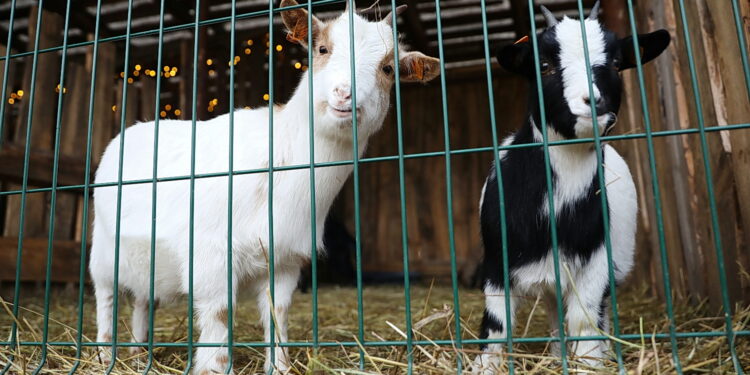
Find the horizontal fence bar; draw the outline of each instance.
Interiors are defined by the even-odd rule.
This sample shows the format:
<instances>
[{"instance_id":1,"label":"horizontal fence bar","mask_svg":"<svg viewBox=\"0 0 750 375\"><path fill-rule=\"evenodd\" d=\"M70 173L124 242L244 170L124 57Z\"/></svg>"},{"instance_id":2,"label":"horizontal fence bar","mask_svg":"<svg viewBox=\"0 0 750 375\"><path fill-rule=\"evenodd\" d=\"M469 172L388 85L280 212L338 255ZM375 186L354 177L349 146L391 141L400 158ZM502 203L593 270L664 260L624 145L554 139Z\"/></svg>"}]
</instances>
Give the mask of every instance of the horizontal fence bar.
<instances>
[{"instance_id":1,"label":"horizontal fence bar","mask_svg":"<svg viewBox=\"0 0 750 375\"><path fill-rule=\"evenodd\" d=\"M98 39L99 43L123 41L129 36L130 39L147 36L158 35L161 28L156 28L128 34L124 34ZM225 16L204 20L197 23L198 26L204 26L232 21L232 16ZM240 20L254 17L267 16L270 10L258 10L260 11L249 12L236 15L236 20ZM162 28L164 32L171 32L189 29L195 27L196 22L190 22L182 24ZM4 61L7 59L14 59L33 55L35 51L27 51L5 56L0 56L0 61ZM93 40L68 45L67 50L77 49L76 48L89 46L94 44ZM312 3L316 6L340 3L346 2L343 0L322 0ZM289 10L306 7L306 4L273 9L273 13L278 13ZM56 46L38 50L38 54L48 53L62 50L64 46Z\"/></svg>"},{"instance_id":2,"label":"horizontal fence bar","mask_svg":"<svg viewBox=\"0 0 750 375\"><path fill-rule=\"evenodd\" d=\"M113 187L118 185L117 181L101 183L57 186L56 190L74 190L86 188ZM652 137L662 137L676 135L683 135L698 134L701 129L694 128L652 132ZM709 132L750 129L750 123L743 123L730 125L706 127L704 131ZM637 139L644 139L648 137L646 133L629 134L600 137L602 141ZM492 146L474 148L456 149L451 150L448 154L453 155L494 151ZM405 154L404 159L414 159L430 157L437 157L446 155L446 151L434 151L421 153ZM593 143L593 137L567 140L553 141L548 142L550 146L585 143ZM389 155L391 156L372 157L359 159L359 163L369 163L389 161L398 161L399 155ZM342 160L342 161L314 163L313 168L331 167L354 164L352 160ZM299 164L295 165L272 167L273 172L306 169L310 168L310 164ZM542 142L513 145L498 146L498 150L507 150L519 148L542 147ZM259 168L255 169L233 171L232 175L238 175L262 173L268 173L269 168ZM191 175L164 177L156 179L156 182L164 182L190 180ZM229 176L229 172L214 172L216 173L194 174L197 179ZM154 179L139 179L135 180L124 180L121 184L126 185L153 183ZM25 189L27 193L51 192L51 187ZM21 194L22 190L0 191L0 196Z\"/></svg>"},{"instance_id":3,"label":"horizontal fence bar","mask_svg":"<svg viewBox=\"0 0 750 375\"><path fill-rule=\"evenodd\" d=\"M353 347L361 345L366 346L407 346L407 340L396 340L392 341L368 341L359 343L355 341L319 341L317 345L321 347L335 347L340 346ZM703 331L701 332L675 332L675 338L699 338L726 337L726 331ZM647 335L635 334L621 334L619 338L626 341L639 341L646 338L653 338L663 340L670 340L670 333L656 333ZM539 343L558 342L560 337L514 337L513 343ZM420 346L451 345L455 344L454 340L442 339L444 340L413 340L411 344ZM267 347L272 346L267 342L240 342L234 341L233 348L246 348ZM611 336L596 335L594 336L566 336L566 341L609 340ZM507 339L463 339L463 344L480 344L505 343ZM284 342L272 344L276 346L297 347L313 347L313 342ZM167 343L154 342L152 347L176 347L181 348L186 347L190 344L186 342L176 343L171 342ZM149 343L118 342L116 347L147 347ZM192 347L226 347L226 343L202 343L194 342ZM77 346L77 342L47 342L46 345L57 346ZM22 341L15 344L22 346L42 346L43 342L33 341ZM104 344L111 344L111 342L86 342L79 345L91 347L100 346ZM750 329L741 331L734 331L735 336L750 336ZM8 345L9 341L0 342L0 345Z\"/></svg>"}]
</instances>

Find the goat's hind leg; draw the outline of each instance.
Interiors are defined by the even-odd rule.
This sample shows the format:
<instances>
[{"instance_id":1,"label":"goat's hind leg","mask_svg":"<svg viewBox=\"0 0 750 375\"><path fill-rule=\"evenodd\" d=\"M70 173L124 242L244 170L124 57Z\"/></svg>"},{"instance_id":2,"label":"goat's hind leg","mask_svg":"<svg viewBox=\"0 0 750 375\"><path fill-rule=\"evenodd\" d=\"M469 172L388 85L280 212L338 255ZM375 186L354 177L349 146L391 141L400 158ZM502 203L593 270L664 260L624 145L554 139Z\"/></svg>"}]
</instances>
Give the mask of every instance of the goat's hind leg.
<instances>
[{"instance_id":1,"label":"goat's hind leg","mask_svg":"<svg viewBox=\"0 0 750 375\"><path fill-rule=\"evenodd\" d=\"M514 323L514 311L515 305L512 290L509 290L510 294L507 298L510 303L509 309L510 315L507 314L507 306L505 289L501 286L494 286L490 283L487 283L484 289L485 299L485 309L481 326L481 339L500 340L505 339L509 331L511 331ZM488 375L497 373L502 362L502 343L490 343L482 346L483 353L476 357L473 366L473 373L478 374Z\"/></svg>"},{"instance_id":2,"label":"goat's hind leg","mask_svg":"<svg viewBox=\"0 0 750 375\"><path fill-rule=\"evenodd\" d=\"M300 271L298 267L292 266L290 267L277 267L275 274L273 306L271 302L269 284L267 279L258 284L257 293L257 299L259 312L264 328L264 336L266 343L271 341L271 318L274 322L274 336L275 344L288 342L287 327L288 310L292 300L292 296L298 282ZM290 361L287 347L276 346L273 351L273 358L271 358L271 348L266 349L265 371L273 370L275 374L289 374Z\"/></svg>"},{"instance_id":3,"label":"goat's hind leg","mask_svg":"<svg viewBox=\"0 0 750 375\"><path fill-rule=\"evenodd\" d=\"M148 297L140 296L136 295L134 299L131 328L132 332L132 343L144 343L148 340L149 318L149 301ZM134 346L129 349L130 355L138 355L147 351L147 348L142 346ZM154 310L158 306L158 302L154 300Z\"/></svg>"}]
</instances>

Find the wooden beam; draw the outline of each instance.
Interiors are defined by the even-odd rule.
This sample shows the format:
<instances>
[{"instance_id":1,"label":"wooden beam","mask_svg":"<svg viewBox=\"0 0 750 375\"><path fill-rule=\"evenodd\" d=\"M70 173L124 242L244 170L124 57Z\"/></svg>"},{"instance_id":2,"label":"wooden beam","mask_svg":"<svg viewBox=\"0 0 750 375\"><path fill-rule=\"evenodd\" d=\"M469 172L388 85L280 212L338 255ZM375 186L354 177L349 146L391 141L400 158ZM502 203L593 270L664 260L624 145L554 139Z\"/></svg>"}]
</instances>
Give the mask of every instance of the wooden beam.
<instances>
[{"instance_id":1,"label":"wooden beam","mask_svg":"<svg viewBox=\"0 0 750 375\"><path fill-rule=\"evenodd\" d=\"M417 6L418 0L407 0L408 7L403 14L405 21L405 30L407 33L408 39L412 41L414 49L421 51L427 54L434 54L434 48L429 47L429 42L427 38L423 23L421 22Z\"/></svg>"},{"instance_id":2,"label":"wooden beam","mask_svg":"<svg viewBox=\"0 0 750 375\"><path fill-rule=\"evenodd\" d=\"M89 32L93 33L95 31L96 23L96 18L88 13L84 8L79 8L72 3L70 14L70 25L82 29L84 33ZM58 14L64 18L66 9L66 1L48 1L44 3L44 9L51 11ZM102 19L100 19L100 37L107 37L115 35L112 31Z\"/></svg>"},{"instance_id":3,"label":"wooden beam","mask_svg":"<svg viewBox=\"0 0 750 375\"><path fill-rule=\"evenodd\" d=\"M23 179L24 163L24 147L12 144L6 144L0 152L0 179L6 181L21 183ZM29 169L28 180L30 185L45 186L50 186L54 161L54 156L52 152L48 150L35 150L29 158ZM61 155L59 159L58 168L58 185L75 185L84 183L85 167L84 160Z\"/></svg>"},{"instance_id":4,"label":"wooden beam","mask_svg":"<svg viewBox=\"0 0 750 375\"><path fill-rule=\"evenodd\" d=\"M55 240L52 245L51 282L75 282L79 281L81 243L73 241ZM24 238L23 243L21 265L21 276L20 281L46 281L46 271L48 240L39 238ZM17 237L0 237L0 264L6 265L0 268L0 281L15 281L18 239Z\"/></svg>"},{"instance_id":5,"label":"wooden beam","mask_svg":"<svg viewBox=\"0 0 750 375\"><path fill-rule=\"evenodd\" d=\"M510 0L511 9L511 13L513 21L513 28L516 34L516 38L520 38L526 35L530 32L530 21L529 12L528 1L524 0Z\"/></svg>"}]
</instances>

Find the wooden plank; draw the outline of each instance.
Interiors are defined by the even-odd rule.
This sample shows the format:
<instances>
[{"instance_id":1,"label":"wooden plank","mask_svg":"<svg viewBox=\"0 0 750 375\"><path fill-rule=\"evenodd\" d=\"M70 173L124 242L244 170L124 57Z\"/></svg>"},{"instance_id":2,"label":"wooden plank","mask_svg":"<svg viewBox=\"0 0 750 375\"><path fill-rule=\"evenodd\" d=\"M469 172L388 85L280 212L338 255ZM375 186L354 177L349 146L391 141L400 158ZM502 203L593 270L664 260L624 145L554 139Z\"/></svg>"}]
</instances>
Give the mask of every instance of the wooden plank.
<instances>
[{"instance_id":1,"label":"wooden plank","mask_svg":"<svg viewBox=\"0 0 750 375\"><path fill-rule=\"evenodd\" d=\"M92 164L97 164L105 148L116 133L115 129L119 129L119 117L116 117L117 111L112 110L113 105L118 109L122 104L115 99L116 95L115 91L116 81L114 78L116 73L116 48L114 44L110 43L104 43L99 45L99 52L97 57L96 86L94 102L92 158ZM89 51L89 60L93 61L92 51ZM89 65L87 69L90 77L92 67Z\"/></svg>"},{"instance_id":2,"label":"wooden plank","mask_svg":"<svg viewBox=\"0 0 750 375\"><path fill-rule=\"evenodd\" d=\"M23 178L24 160L24 149L20 145L10 144L5 144L0 152L0 179L11 182L21 183ZM33 185L50 187L54 160L54 154L50 151L40 151L33 152L29 159L29 185ZM80 158L65 156L61 155L59 160L58 169L58 186L83 184L84 180L85 169L84 161Z\"/></svg>"},{"instance_id":3,"label":"wooden plank","mask_svg":"<svg viewBox=\"0 0 750 375\"><path fill-rule=\"evenodd\" d=\"M80 266L80 256L81 246L80 242L59 240L54 240L53 245L51 282L75 282L79 280ZM41 238L24 238L21 267L21 281L44 281L46 277L46 272L48 240ZM0 268L0 281L15 281L18 239L17 237L0 237L0 264L6 265Z\"/></svg>"},{"instance_id":4,"label":"wooden plank","mask_svg":"<svg viewBox=\"0 0 750 375\"><path fill-rule=\"evenodd\" d=\"M740 63L741 56L734 22L726 22L726 16L732 13L732 5L728 2L722 2L709 6L702 1L697 7L703 30L702 39L707 59L707 66L710 77L711 101L716 113L718 125L750 123L750 97L743 79L737 79L744 74ZM728 145L733 169L721 182L729 185L718 192L722 195L726 192L736 192L737 225L741 228L737 237L737 246L725 252L728 281L732 284L730 292L735 300L744 299L743 290L739 287L741 280L739 273L738 264L748 265L747 251L742 251L750 245L750 156L750 130L735 130L730 132L722 132L721 137L725 149Z\"/></svg>"},{"instance_id":5,"label":"wooden plank","mask_svg":"<svg viewBox=\"0 0 750 375\"><path fill-rule=\"evenodd\" d=\"M48 153L52 148L54 136L57 96L55 89L59 82L60 55L52 53L45 53L38 56L31 130L31 147L34 153ZM30 12L29 18L28 37L30 41L35 40L36 32L36 22L38 11L42 12L41 28L39 32L39 48L47 48L60 45L62 41L63 20L59 15L45 10L40 10L35 5ZM46 236L49 219L47 211L47 194L30 194L26 200L26 221L24 225L25 236L34 237ZM15 195L8 197L8 202L5 214L6 220L5 235L18 235L20 227L20 221L21 196ZM15 126L14 139L19 144L25 144L30 100L22 100L20 110ZM32 71L31 57L27 57L21 87L30 97L32 89L30 90ZM34 175L39 176L45 175L51 176L51 167L47 173L39 169ZM17 177L22 168L15 171L9 171ZM2 163L0 168L8 170L8 165ZM9 185L9 189L18 189L18 186Z\"/></svg>"},{"instance_id":6,"label":"wooden plank","mask_svg":"<svg viewBox=\"0 0 750 375\"><path fill-rule=\"evenodd\" d=\"M528 1L522 0L510 0L511 11L513 22L513 29L516 34L516 38L520 38L530 32L531 25L530 24Z\"/></svg>"}]
</instances>

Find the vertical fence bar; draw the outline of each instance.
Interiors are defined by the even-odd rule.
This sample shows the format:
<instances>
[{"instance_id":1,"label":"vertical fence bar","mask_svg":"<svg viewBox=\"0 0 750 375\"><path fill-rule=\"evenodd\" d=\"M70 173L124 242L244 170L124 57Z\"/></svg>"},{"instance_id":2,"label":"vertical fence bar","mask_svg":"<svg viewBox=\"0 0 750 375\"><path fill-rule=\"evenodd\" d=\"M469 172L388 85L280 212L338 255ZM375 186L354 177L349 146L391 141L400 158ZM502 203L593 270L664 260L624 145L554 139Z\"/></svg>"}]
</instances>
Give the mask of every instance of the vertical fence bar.
<instances>
[{"instance_id":1,"label":"vertical fence bar","mask_svg":"<svg viewBox=\"0 0 750 375\"><path fill-rule=\"evenodd\" d=\"M79 279L78 312L76 332L76 350L75 361L68 374L71 375L75 373L80 366L82 353L83 329L83 313L87 256L87 247L89 220L89 208L91 188L89 187L90 182L92 150L92 142L95 96L98 52L101 9L101 0L97 0L94 37L92 56L92 66L89 99L85 168L83 198L83 214L81 232L81 250Z\"/></svg>"},{"instance_id":2,"label":"vertical fence bar","mask_svg":"<svg viewBox=\"0 0 750 375\"><path fill-rule=\"evenodd\" d=\"M18 332L17 321L20 305L20 295L21 269L23 250L23 238L25 225L26 203L26 199L28 192L29 164L31 149L31 132L34 102L36 90L35 89L40 37L40 29L43 12L43 0L39 0L38 6L34 46L32 65L28 112L26 128L24 158L24 167L21 191L21 197L19 221L19 229L17 250L16 267L13 304L13 321L11 324L10 347L16 346L18 352L20 352L20 346L18 346L17 337ZM8 366L3 369L3 375L12 367L10 360ZM6 70L10 61L6 55ZM11 30L9 30L9 39L11 36ZM10 47L6 52L10 53Z\"/></svg>"},{"instance_id":3,"label":"vertical fence bar","mask_svg":"<svg viewBox=\"0 0 750 375\"><path fill-rule=\"evenodd\" d=\"M127 67L129 62L133 0L128 0L128 7L126 29L124 61L123 64L122 103L121 108L119 153L117 185L115 237L114 252L115 258L113 276L113 304L112 333L112 353L111 362L106 371L107 375L113 371L117 361L117 336L119 293L119 273L121 226L124 155L127 103L127 93L128 85L127 80L129 75Z\"/></svg>"},{"instance_id":4,"label":"vertical fence bar","mask_svg":"<svg viewBox=\"0 0 750 375\"><path fill-rule=\"evenodd\" d=\"M2 93L0 97L0 149L1 151L4 139L5 99L7 91L9 69L11 62L10 58L12 47L12 41L14 26L16 0L11 0L7 40L6 45L5 65L3 71L3 78ZM12 366L15 358L12 352L13 344L8 346L11 353L8 358L8 363L0 370L0 374L5 374ZM16 286L20 278L20 254L17 259L16 278ZM10 340L12 344L15 340L15 328L12 327ZM14 307L18 303L16 299L14 299ZM11 326L15 327L15 319ZM18 315L15 312L14 317Z\"/></svg>"},{"instance_id":5,"label":"vertical fence bar","mask_svg":"<svg viewBox=\"0 0 750 375\"><path fill-rule=\"evenodd\" d=\"M647 142L649 162L649 168L651 173L652 187L657 225L657 229L659 245L662 279L665 290L665 299L667 312L669 320L669 332L672 355L676 372L681 375L682 369L675 333L676 327L673 308L671 280L669 273L668 259L666 251L666 241L665 237L659 177L656 166L655 152L653 142L652 128L649 111L649 105L646 99L646 89L641 58L640 48L638 39L632 0L628 0L628 12L630 21L631 33L633 37L633 44L636 61L637 75L639 83L640 96Z\"/></svg>"},{"instance_id":6,"label":"vertical fence bar","mask_svg":"<svg viewBox=\"0 0 750 375\"><path fill-rule=\"evenodd\" d=\"M748 98L750 98L750 64L748 61L748 53L746 45L746 41L743 29L741 17L741 11L737 2L737 0L732 0L733 16L735 23L737 33L738 41L738 46L741 52L740 54L743 67L744 77L747 90Z\"/></svg>"},{"instance_id":7,"label":"vertical fence bar","mask_svg":"<svg viewBox=\"0 0 750 375\"><path fill-rule=\"evenodd\" d=\"M11 0L9 17L8 32L6 43L5 65L3 70L2 91L0 95L0 150L4 141L4 133L5 103L5 99L7 92L9 68L11 63L10 58L12 47L13 32L15 20L15 10L16 0ZM7 366L10 367L10 361Z\"/></svg>"},{"instance_id":8,"label":"vertical fence bar","mask_svg":"<svg viewBox=\"0 0 750 375\"><path fill-rule=\"evenodd\" d=\"M710 161L709 148L706 135L701 97L698 85L697 76L687 18L685 9L684 0L679 0L679 5L688 60L692 87L698 121L701 150L705 173L705 178L709 203L714 244L717 260L717 265L721 290L722 303L726 328L726 334L734 368L738 375L744 373L736 352L735 343L735 335L733 331L731 305L728 293L720 229L714 191Z\"/></svg>"},{"instance_id":9,"label":"vertical fence bar","mask_svg":"<svg viewBox=\"0 0 750 375\"><path fill-rule=\"evenodd\" d=\"M269 282L270 308L268 312L269 316L269 354L270 363L275 364L275 348L276 344L275 335L274 308L275 304L275 268L274 245L273 199L274 185L273 172L274 174L274 143L273 136L274 100L274 58L273 1L269 1L269 29L268 33L269 37L268 45L269 55L268 59L269 111L269 145L268 154L269 158L268 167L268 215L269 237L268 241L269 245ZM232 12L234 20L235 14L235 7L233 2ZM268 370L269 375L273 373L273 365ZM234 38L232 38L232 45L233 47ZM264 314L261 310L259 313Z\"/></svg>"},{"instance_id":10,"label":"vertical fence bar","mask_svg":"<svg viewBox=\"0 0 750 375\"><path fill-rule=\"evenodd\" d=\"M563 320L564 314L561 285L560 266L560 259L557 232L556 218L554 202L554 190L550 159L548 133L543 91L541 80L541 73L539 47L538 42L533 0L528 0L530 22L531 26L531 37L533 46L534 66L539 106L545 169L545 175L549 210L550 230L555 278L555 289L557 308L560 345L561 362L563 374L568 374L567 344L565 329ZM534 126L532 116L532 122L531 126Z\"/></svg>"},{"instance_id":11,"label":"vertical fence bar","mask_svg":"<svg viewBox=\"0 0 750 375\"><path fill-rule=\"evenodd\" d=\"M39 365L31 374L35 375L39 374L42 370L47 360L48 348L50 301L50 294L54 240L55 216L56 212L57 192L59 165L61 122L62 118L65 77L67 58L70 5L71 0L67 0L66 4L61 61L57 108L55 128L53 169L51 185L50 200L50 206L46 265L45 276L44 310L42 336L41 358ZM39 13L44 10L40 6Z\"/></svg>"},{"instance_id":12,"label":"vertical fence bar","mask_svg":"<svg viewBox=\"0 0 750 375\"><path fill-rule=\"evenodd\" d=\"M498 188L498 209L500 213L500 224L504 295L506 320L506 350L509 354L513 354L513 337L509 328L513 325L512 321L513 317L511 313L510 276L508 253L507 224L504 195L504 186L499 154L497 126L494 102L493 79L491 67L491 60L487 22L486 5L486 0L481 0L480 4L482 11L482 21L483 47L488 95L490 121L492 137L493 159L496 172ZM515 369L513 357L508 355L508 371L510 375L514 374ZM533 13L532 7L529 11Z\"/></svg>"},{"instance_id":13,"label":"vertical fence bar","mask_svg":"<svg viewBox=\"0 0 750 375\"><path fill-rule=\"evenodd\" d=\"M446 176L446 198L451 270L451 278L453 293L454 319L454 323L456 334L455 346L459 349L459 354L462 347L462 341L460 325L460 313L456 264L455 243L453 216L453 200L452 173L449 123L445 63L445 57L443 45L443 35L441 13L440 0L435 0L437 29L438 45L440 64L440 77L442 108L444 143L445 170ZM457 365L456 374L462 373L462 360L461 355L457 355ZM401 145L402 142L400 130L400 117L399 119L399 152L400 160L403 159ZM486 16L486 9L482 8L482 12L483 20ZM408 239L404 236L403 241L406 245ZM483 27L487 26L483 21Z\"/></svg>"},{"instance_id":14,"label":"vertical fence bar","mask_svg":"<svg viewBox=\"0 0 750 375\"><path fill-rule=\"evenodd\" d=\"M619 317L617 305L616 288L616 283L614 275L614 266L612 260L612 246L610 234L610 226L607 193L607 184L603 167L604 157L603 150L600 138L599 127L596 108L596 100L590 100L589 103L591 109L594 144L597 163L597 171L602 211L602 217L605 249L607 258L608 278L611 302L614 337L618 339L615 342L615 353L619 373L625 373L622 355L622 345L620 339L620 332ZM595 98L593 83L592 69L589 52L582 0L578 0L577 3L587 77L588 93L590 98Z\"/></svg>"},{"instance_id":15,"label":"vertical fence bar","mask_svg":"<svg viewBox=\"0 0 750 375\"><path fill-rule=\"evenodd\" d=\"M397 133L398 155L399 194L401 225L401 239L403 263L404 281L405 315L406 338L408 367L407 370L411 374L413 364L412 347L413 336L411 306L410 283L409 251L408 242L408 228L405 184L402 116L401 105L400 77L399 64L399 49L397 25L398 17L396 10L395 0L391 0L391 17L392 33L394 40L393 52L394 64L394 79L396 107ZM452 238L452 224L450 228ZM451 220L451 215L449 212L449 220ZM447 180L450 181L450 173Z\"/></svg>"},{"instance_id":16,"label":"vertical fence bar","mask_svg":"<svg viewBox=\"0 0 750 375\"><path fill-rule=\"evenodd\" d=\"M189 375L193 362L193 355L194 303L194 249L195 195L196 143L197 121L198 106L197 101L198 80L199 54L200 32L199 34L201 0L195 0L195 15L193 57L192 87L191 134L191 144L189 208L189 217L188 258L189 262L188 267L188 287L187 326L187 359L183 375Z\"/></svg>"},{"instance_id":17,"label":"vertical fence bar","mask_svg":"<svg viewBox=\"0 0 750 375\"><path fill-rule=\"evenodd\" d=\"M358 320L358 339L363 347L365 343L364 334L364 321L363 302L362 281L361 248L360 205L359 182L359 154L358 131L357 113L355 65L354 42L354 31L353 20L354 10L356 6L353 0L346 0L349 22L351 84L352 104L352 130L353 140L352 144L353 160L354 217L355 225L355 256L356 266L357 288ZM364 370L364 352L360 346L359 353L359 368ZM407 332L408 336L412 332ZM408 368L411 369L411 363ZM411 350L410 346L407 350Z\"/></svg>"},{"instance_id":18,"label":"vertical fence bar","mask_svg":"<svg viewBox=\"0 0 750 375\"><path fill-rule=\"evenodd\" d=\"M313 33L308 31L307 51L308 57L308 107L309 129L310 167L310 180L311 210L310 214L311 222L311 275L312 279L311 283L312 293L312 323L313 345L315 354L317 354L319 341L318 323L318 293L317 256L318 252L317 245L317 228L316 195L315 168L314 116L313 83L313 50L314 46ZM312 0L308 0L307 6L308 30L313 30L313 25Z\"/></svg>"},{"instance_id":19,"label":"vertical fence bar","mask_svg":"<svg viewBox=\"0 0 750 375\"><path fill-rule=\"evenodd\" d=\"M236 0L231 0L231 7L230 36L230 51L229 66L230 70L229 79L229 143L228 150L229 154L228 173L228 206L227 211L228 229L227 238L227 291L228 333L227 338L228 356L227 367L224 373L228 374L232 371L233 363L233 348L234 344L233 323L233 306L235 295L233 281L233 251L232 247L233 243L233 195L234 159L234 91L235 66L237 62L234 57L235 53ZM269 207L273 201L269 199ZM272 20L272 12L269 12L270 16ZM269 162L269 169L273 165ZM269 1L271 8L273 2ZM273 112L269 109L269 115ZM274 251L271 247L271 255Z\"/></svg>"},{"instance_id":20,"label":"vertical fence bar","mask_svg":"<svg viewBox=\"0 0 750 375\"><path fill-rule=\"evenodd\" d=\"M156 82L155 88L154 131L152 169L151 216L151 235L150 248L149 279L148 334L148 356L146 365L143 374L145 375L149 373L153 365L154 359L153 353L154 345L154 325L155 295L154 295L156 252L157 192L159 137L160 105L161 81L162 73L155 76ZM157 50L157 70L162 71L164 20L164 15L165 7L164 0L160 0L160 4L158 45ZM125 70L130 70L126 65Z\"/></svg>"}]
</instances>

